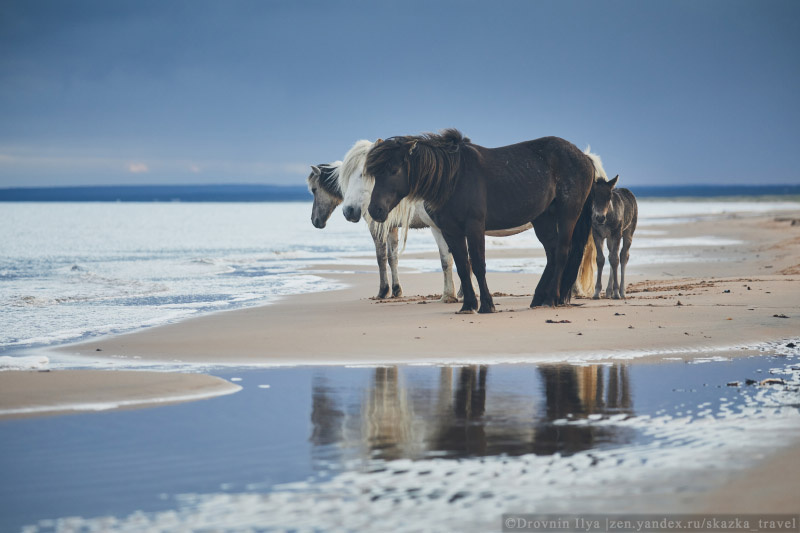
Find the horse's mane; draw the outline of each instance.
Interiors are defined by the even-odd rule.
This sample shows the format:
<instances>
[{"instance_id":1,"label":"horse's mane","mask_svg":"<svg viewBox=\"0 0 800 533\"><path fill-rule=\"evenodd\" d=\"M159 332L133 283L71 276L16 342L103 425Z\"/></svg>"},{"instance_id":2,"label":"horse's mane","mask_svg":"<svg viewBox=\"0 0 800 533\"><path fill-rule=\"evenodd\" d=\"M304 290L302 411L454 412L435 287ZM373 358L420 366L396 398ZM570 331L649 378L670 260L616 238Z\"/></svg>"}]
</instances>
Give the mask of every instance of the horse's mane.
<instances>
[{"instance_id":1,"label":"horse's mane","mask_svg":"<svg viewBox=\"0 0 800 533\"><path fill-rule=\"evenodd\" d=\"M354 142L354 144L344 157L338 175L339 186L343 192L347 190L349 183L350 177L358 171L363 171L364 165L368 151L373 147L374 143L368 140L362 140Z\"/></svg>"},{"instance_id":2,"label":"horse's mane","mask_svg":"<svg viewBox=\"0 0 800 533\"><path fill-rule=\"evenodd\" d=\"M595 181L608 181L608 178L602 164L602 161L599 155L595 154L590 151L590 145L587 145L587 149L583 153L590 158L594 167L595 171Z\"/></svg>"},{"instance_id":3,"label":"horse's mane","mask_svg":"<svg viewBox=\"0 0 800 533\"><path fill-rule=\"evenodd\" d=\"M451 195L456 183L463 151L468 148L471 141L456 129L444 129L439 134L427 133L415 136L396 136L376 144L367 156L366 167L366 174L370 176L393 173L404 162L407 166L410 190L408 199L422 199L434 209L439 208Z\"/></svg>"},{"instance_id":4,"label":"horse's mane","mask_svg":"<svg viewBox=\"0 0 800 533\"><path fill-rule=\"evenodd\" d=\"M340 188L339 177L342 161L335 161L330 163L317 165L321 172L318 177L313 173L308 177L307 181L310 189L313 181L317 182L321 188L334 197L340 200L343 200L343 189Z\"/></svg>"}]
</instances>

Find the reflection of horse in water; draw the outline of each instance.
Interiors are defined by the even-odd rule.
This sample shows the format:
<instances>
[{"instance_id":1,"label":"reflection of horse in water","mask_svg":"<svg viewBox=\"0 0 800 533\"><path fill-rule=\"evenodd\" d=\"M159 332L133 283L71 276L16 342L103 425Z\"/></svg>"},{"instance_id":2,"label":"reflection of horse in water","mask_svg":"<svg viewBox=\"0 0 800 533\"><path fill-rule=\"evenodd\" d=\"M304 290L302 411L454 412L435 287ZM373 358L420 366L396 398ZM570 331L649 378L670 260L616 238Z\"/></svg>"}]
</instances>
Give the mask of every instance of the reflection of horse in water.
<instances>
[{"instance_id":1,"label":"reflection of horse in water","mask_svg":"<svg viewBox=\"0 0 800 533\"><path fill-rule=\"evenodd\" d=\"M456 387L453 393L453 368L442 368L441 373L436 416L437 424L430 428L428 441L430 449L445 451L458 455L486 455L488 450L485 424L482 420L486 410L486 385L488 370L487 365L458 367Z\"/></svg>"},{"instance_id":2,"label":"reflection of horse in water","mask_svg":"<svg viewBox=\"0 0 800 533\"><path fill-rule=\"evenodd\" d=\"M589 425L553 424L556 420L573 421L583 419L595 414L608 415L623 413L633 414L627 365L615 364L607 367L597 365L584 367L557 365L541 366L539 370L544 382L544 390L546 402L546 416L537 426L537 437L532 451L537 454L546 455L555 453L570 454L591 448L602 442L613 442L617 440L618 432L615 428Z\"/></svg>"},{"instance_id":3,"label":"reflection of horse in water","mask_svg":"<svg viewBox=\"0 0 800 533\"><path fill-rule=\"evenodd\" d=\"M412 439L413 435L412 429L413 413L408 401L407 389L400 386L398 366L376 368L372 385L365 396L361 411L361 435L370 451L380 450L382 459L395 459L412 455L415 447Z\"/></svg>"},{"instance_id":4,"label":"reflection of horse in water","mask_svg":"<svg viewBox=\"0 0 800 533\"><path fill-rule=\"evenodd\" d=\"M455 368L441 367L438 384L409 388L403 383L402 372L396 366L376 368L358 404L341 407L321 380L314 383L312 421L314 427L311 440L316 446L335 445L363 457L387 459L420 458L436 452L451 456L514 455L533 453L545 455L556 453L569 454L588 449L603 443L617 442L626 438L617 427L588 424L552 424L557 420L578 421L595 414L606 415L633 413L627 367L623 365L578 367L566 365L547 365L538 367L545 404L537 409L532 395L498 392L487 397L488 365L473 365Z\"/></svg>"}]
</instances>

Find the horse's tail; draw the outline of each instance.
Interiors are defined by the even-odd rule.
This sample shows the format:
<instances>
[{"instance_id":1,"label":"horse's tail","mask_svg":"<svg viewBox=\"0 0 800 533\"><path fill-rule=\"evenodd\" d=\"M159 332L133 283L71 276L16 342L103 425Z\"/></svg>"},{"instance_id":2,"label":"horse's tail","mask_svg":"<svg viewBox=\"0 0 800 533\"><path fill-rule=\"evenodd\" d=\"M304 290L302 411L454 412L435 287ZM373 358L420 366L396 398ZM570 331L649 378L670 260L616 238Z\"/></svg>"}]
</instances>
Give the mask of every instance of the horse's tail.
<instances>
[{"instance_id":1,"label":"horse's tail","mask_svg":"<svg viewBox=\"0 0 800 533\"><path fill-rule=\"evenodd\" d=\"M572 295L581 298L588 298L593 294L596 272L596 258L597 252L591 232L586 245L584 248L583 258L580 265L576 281L573 287Z\"/></svg>"},{"instance_id":2,"label":"horse's tail","mask_svg":"<svg viewBox=\"0 0 800 533\"><path fill-rule=\"evenodd\" d=\"M592 226L592 206L594 191L592 186L583 207L574 229L566 265L562 275L560 290L560 303L565 304L570 302L573 285L575 284L580 266L583 261L585 250L591 234Z\"/></svg>"}]
</instances>

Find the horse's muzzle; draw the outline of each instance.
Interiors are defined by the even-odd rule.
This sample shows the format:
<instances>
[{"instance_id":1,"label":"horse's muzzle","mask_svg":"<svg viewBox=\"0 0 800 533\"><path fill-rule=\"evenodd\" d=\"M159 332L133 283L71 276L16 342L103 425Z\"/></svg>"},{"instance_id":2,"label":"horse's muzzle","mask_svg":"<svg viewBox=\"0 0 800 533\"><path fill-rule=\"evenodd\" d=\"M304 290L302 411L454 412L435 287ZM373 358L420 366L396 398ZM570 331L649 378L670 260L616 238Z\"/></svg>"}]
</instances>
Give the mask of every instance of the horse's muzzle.
<instances>
[{"instance_id":1,"label":"horse's muzzle","mask_svg":"<svg viewBox=\"0 0 800 533\"><path fill-rule=\"evenodd\" d=\"M343 213L347 221L354 222L354 223L359 221L361 217L361 211L360 207L346 206L348 207L343 208Z\"/></svg>"},{"instance_id":2,"label":"horse's muzzle","mask_svg":"<svg viewBox=\"0 0 800 533\"><path fill-rule=\"evenodd\" d=\"M594 222L599 225L601 225L605 224L606 220L606 216L595 216L594 218Z\"/></svg>"},{"instance_id":3,"label":"horse's muzzle","mask_svg":"<svg viewBox=\"0 0 800 533\"><path fill-rule=\"evenodd\" d=\"M315 227L319 229L323 229L326 225L326 221L318 217L312 217L312 223Z\"/></svg>"},{"instance_id":4,"label":"horse's muzzle","mask_svg":"<svg viewBox=\"0 0 800 533\"><path fill-rule=\"evenodd\" d=\"M380 223L385 222L388 216L388 212L384 207L370 205L368 210L370 215L373 220Z\"/></svg>"}]
</instances>

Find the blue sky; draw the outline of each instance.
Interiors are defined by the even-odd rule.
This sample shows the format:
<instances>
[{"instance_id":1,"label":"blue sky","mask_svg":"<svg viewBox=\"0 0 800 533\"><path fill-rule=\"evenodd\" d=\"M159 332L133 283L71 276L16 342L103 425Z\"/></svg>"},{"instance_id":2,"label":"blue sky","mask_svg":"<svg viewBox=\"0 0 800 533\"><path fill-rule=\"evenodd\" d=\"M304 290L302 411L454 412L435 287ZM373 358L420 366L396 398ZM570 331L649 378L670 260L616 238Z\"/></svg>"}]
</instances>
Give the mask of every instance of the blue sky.
<instances>
[{"instance_id":1,"label":"blue sky","mask_svg":"<svg viewBox=\"0 0 800 533\"><path fill-rule=\"evenodd\" d=\"M548 135L558 135L601 154L608 172L621 175L622 183L641 185L709 183L799 183L800 103L800 2L794 1L415 1L84 1L2 0L0 16L0 187L102 184L260 183L303 184L309 165L341 158L354 141L457 127L478 144L493 147Z\"/></svg>"}]
</instances>

